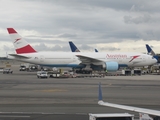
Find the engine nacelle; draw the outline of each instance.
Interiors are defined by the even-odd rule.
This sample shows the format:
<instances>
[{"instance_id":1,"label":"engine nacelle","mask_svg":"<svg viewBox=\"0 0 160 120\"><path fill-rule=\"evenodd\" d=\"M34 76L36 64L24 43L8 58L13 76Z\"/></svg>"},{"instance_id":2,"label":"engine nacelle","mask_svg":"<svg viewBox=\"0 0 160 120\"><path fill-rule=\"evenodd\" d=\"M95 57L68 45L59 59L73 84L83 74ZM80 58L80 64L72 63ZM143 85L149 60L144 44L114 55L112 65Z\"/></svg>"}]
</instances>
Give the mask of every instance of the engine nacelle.
<instances>
[{"instance_id":1,"label":"engine nacelle","mask_svg":"<svg viewBox=\"0 0 160 120\"><path fill-rule=\"evenodd\" d=\"M106 67L105 65L107 71L110 72L114 72L118 70L119 68L119 64L117 62L109 61L111 62L107 62L105 63Z\"/></svg>"}]
</instances>

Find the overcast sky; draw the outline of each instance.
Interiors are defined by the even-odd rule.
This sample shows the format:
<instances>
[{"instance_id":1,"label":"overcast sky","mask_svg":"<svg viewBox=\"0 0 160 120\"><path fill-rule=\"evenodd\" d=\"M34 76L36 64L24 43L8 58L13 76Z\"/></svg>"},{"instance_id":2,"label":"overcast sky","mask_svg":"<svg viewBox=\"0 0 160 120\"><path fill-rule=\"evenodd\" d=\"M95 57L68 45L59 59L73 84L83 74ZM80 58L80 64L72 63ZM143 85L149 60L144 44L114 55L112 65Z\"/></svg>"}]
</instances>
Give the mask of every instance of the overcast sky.
<instances>
[{"instance_id":1,"label":"overcast sky","mask_svg":"<svg viewBox=\"0 0 160 120\"><path fill-rule=\"evenodd\" d=\"M7 52L13 52L14 50L12 42L10 38L6 29L7 27L11 27L15 28L17 32L39 51L70 51L68 41L73 41L81 51L93 51L95 47L100 51L106 51L141 52L146 52L145 44L151 45L155 52L160 52L160 0L94 0L0 0L0 48L1 54Z\"/></svg>"}]
</instances>

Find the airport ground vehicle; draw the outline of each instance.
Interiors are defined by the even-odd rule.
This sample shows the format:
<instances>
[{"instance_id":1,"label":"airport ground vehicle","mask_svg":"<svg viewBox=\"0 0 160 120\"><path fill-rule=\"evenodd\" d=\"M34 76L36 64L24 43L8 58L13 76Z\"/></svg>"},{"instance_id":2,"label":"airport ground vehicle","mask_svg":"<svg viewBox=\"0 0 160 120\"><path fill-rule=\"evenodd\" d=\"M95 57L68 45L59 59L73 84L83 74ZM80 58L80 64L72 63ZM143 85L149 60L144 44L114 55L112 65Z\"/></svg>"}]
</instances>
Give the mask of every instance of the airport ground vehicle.
<instances>
[{"instance_id":1,"label":"airport ground vehicle","mask_svg":"<svg viewBox=\"0 0 160 120\"><path fill-rule=\"evenodd\" d=\"M31 67L30 65L27 71L29 72L36 71L38 70L38 67L35 65L31 65Z\"/></svg>"},{"instance_id":2,"label":"airport ground vehicle","mask_svg":"<svg viewBox=\"0 0 160 120\"><path fill-rule=\"evenodd\" d=\"M4 69L3 72L3 74L12 74L14 72L10 69Z\"/></svg>"},{"instance_id":3,"label":"airport ground vehicle","mask_svg":"<svg viewBox=\"0 0 160 120\"><path fill-rule=\"evenodd\" d=\"M22 65L21 67L20 65L19 71L26 71L27 67L26 69L26 66Z\"/></svg>"},{"instance_id":4,"label":"airport ground vehicle","mask_svg":"<svg viewBox=\"0 0 160 120\"><path fill-rule=\"evenodd\" d=\"M89 120L134 120L134 115L133 115L126 113L111 113L109 114L89 114Z\"/></svg>"},{"instance_id":5,"label":"airport ground vehicle","mask_svg":"<svg viewBox=\"0 0 160 120\"><path fill-rule=\"evenodd\" d=\"M38 70L38 66L37 65L33 65L28 63L24 63L20 65L19 71L29 71L29 72L33 71L37 71Z\"/></svg>"},{"instance_id":6,"label":"airport ground vehicle","mask_svg":"<svg viewBox=\"0 0 160 120\"><path fill-rule=\"evenodd\" d=\"M37 74L37 78L48 78L48 75L46 71L38 71Z\"/></svg>"},{"instance_id":7,"label":"airport ground vehicle","mask_svg":"<svg viewBox=\"0 0 160 120\"><path fill-rule=\"evenodd\" d=\"M3 73L4 68L0 68L0 73Z\"/></svg>"}]
</instances>

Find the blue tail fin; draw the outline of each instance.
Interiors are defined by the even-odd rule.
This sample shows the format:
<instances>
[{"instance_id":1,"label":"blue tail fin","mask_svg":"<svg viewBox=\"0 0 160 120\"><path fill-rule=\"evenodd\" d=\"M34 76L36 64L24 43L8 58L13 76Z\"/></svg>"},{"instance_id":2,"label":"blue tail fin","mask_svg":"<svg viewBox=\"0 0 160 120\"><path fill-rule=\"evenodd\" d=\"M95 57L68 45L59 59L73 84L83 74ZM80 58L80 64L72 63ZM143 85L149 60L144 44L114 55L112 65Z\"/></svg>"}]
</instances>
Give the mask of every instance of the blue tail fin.
<instances>
[{"instance_id":1,"label":"blue tail fin","mask_svg":"<svg viewBox=\"0 0 160 120\"><path fill-rule=\"evenodd\" d=\"M69 41L69 44L72 52L80 52L80 51L75 45L72 41Z\"/></svg>"},{"instance_id":2,"label":"blue tail fin","mask_svg":"<svg viewBox=\"0 0 160 120\"><path fill-rule=\"evenodd\" d=\"M155 53L148 44L146 44L146 48L148 53L149 54L153 56L155 56Z\"/></svg>"},{"instance_id":3,"label":"blue tail fin","mask_svg":"<svg viewBox=\"0 0 160 120\"><path fill-rule=\"evenodd\" d=\"M96 50L95 48L95 52L98 52L97 48Z\"/></svg>"},{"instance_id":4,"label":"blue tail fin","mask_svg":"<svg viewBox=\"0 0 160 120\"><path fill-rule=\"evenodd\" d=\"M147 43L146 46L146 47L148 54L152 55L155 59L156 58L158 63L160 63L159 58L159 56L155 54L155 53Z\"/></svg>"},{"instance_id":5,"label":"blue tail fin","mask_svg":"<svg viewBox=\"0 0 160 120\"><path fill-rule=\"evenodd\" d=\"M99 83L99 92L98 97L99 101L102 101L102 94L101 83Z\"/></svg>"}]
</instances>

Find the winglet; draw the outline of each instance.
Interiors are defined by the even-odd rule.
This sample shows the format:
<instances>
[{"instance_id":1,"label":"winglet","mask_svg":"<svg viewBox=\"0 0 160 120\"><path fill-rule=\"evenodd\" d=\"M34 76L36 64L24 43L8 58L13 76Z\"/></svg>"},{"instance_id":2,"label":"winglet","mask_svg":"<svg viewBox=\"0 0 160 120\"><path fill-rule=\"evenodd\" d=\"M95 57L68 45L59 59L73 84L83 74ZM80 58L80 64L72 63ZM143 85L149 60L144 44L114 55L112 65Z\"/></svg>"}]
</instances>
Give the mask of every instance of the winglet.
<instances>
[{"instance_id":1,"label":"winglet","mask_svg":"<svg viewBox=\"0 0 160 120\"><path fill-rule=\"evenodd\" d=\"M69 44L72 52L80 52L80 51L72 41L69 41Z\"/></svg>"},{"instance_id":2,"label":"winglet","mask_svg":"<svg viewBox=\"0 0 160 120\"><path fill-rule=\"evenodd\" d=\"M125 110L132 111L140 113L142 113L154 116L159 117L160 115L160 111L156 110L154 110L142 108L130 106L117 104L107 102L103 102L102 100L102 96L101 83L99 83L99 99L98 104L104 106L115 108L121 109ZM146 118L146 119L150 120L147 118Z\"/></svg>"},{"instance_id":3,"label":"winglet","mask_svg":"<svg viewBox=\"0 0 160 120\"><path fill-rule=\"evenodd\" d=\"M102 94L101 83L99 83L99 92L98 97L99 101L102 101Z\"/></svg>"}]
</instances>

